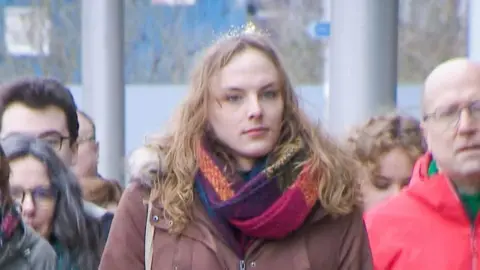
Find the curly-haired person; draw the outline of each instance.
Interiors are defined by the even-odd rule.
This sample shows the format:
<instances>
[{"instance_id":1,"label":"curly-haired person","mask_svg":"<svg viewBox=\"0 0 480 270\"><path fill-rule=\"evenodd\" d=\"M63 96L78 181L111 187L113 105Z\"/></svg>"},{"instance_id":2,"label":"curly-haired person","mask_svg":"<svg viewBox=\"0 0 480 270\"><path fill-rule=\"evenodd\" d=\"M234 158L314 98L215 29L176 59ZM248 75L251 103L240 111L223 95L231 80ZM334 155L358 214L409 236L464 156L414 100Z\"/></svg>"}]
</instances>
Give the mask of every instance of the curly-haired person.
<instances>
[{"instance_id":1,"label":"curly-haired person","mask_svg":"<svg viewBox=\"0 0 480 270\"><path fill-rule=\"evenodd\" d=\"M403 187L409 183L415 161L425 152L420 125L419 121L412 117L403 116L396 114L391 115L372 117L364 124L354 129L347 141L347 145L352 151L355 157L368 169L369 177L363 179L362 184L364 199L364 206L367 209L388 198L399 192Z\"/></svg>"}]
</instances>

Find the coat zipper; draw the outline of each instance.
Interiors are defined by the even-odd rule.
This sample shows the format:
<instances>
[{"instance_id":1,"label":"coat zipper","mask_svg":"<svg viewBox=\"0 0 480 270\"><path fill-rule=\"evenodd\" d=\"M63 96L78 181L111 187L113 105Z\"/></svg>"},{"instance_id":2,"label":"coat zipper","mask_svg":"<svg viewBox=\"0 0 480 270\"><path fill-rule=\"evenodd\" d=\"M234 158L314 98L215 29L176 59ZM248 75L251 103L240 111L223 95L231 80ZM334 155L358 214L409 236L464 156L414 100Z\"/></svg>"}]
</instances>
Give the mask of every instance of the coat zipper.
<instances>
[{"instance_id":1,"label":"coat zipper","mask_svg":"<svg viewBox=\"0 0 480 270\"><path fill-rule=\"evenodd\" d=\"M263 242L264 241L260 240L257 239L250 245L248 249L245 253L242 260L239 261L239 269L242 270L246 270L247 268L247 263L251 257L252 254L251 253L259 247Z\"/></svg>"},{"instance_id":2,"label":"coat zipper","mask_svg":"<svg viewBox=\"0 0 480 270\"><path fill-rule=\"evenodd\" d=\"M246 264L244 260L240 260L239 267L240 265L240 270L246 270Z\"/></svg>"},{"instance_id":3,"label":"coat zipper","mask_svg":"<svg viewBox=\"0 0 480 270\"><path fill-rule=\"evenodd\" d=\"M477 267L478 261L477 249L476 232L476 221L478 217L478 212L477 215L471 226L470 240L471 244L472 258L472 270L476 270L479 268ZM454 196L461 205L468 220L468 214L462 201L461 200L452 183L449 183L450 190L453 192Z\"/></svg>"},{"instance_id":4,"label":"coat zipper","mask_svg":"<svg viewBox=\"0 0 480 270\"><path fill-rule=\"evenodd\" d=\"M477 270L478 258L477 253L476 228L475 224L473 224L472 227L471 236L471 240L472 258L472 270Z\"/></svg>"}]
</instances>

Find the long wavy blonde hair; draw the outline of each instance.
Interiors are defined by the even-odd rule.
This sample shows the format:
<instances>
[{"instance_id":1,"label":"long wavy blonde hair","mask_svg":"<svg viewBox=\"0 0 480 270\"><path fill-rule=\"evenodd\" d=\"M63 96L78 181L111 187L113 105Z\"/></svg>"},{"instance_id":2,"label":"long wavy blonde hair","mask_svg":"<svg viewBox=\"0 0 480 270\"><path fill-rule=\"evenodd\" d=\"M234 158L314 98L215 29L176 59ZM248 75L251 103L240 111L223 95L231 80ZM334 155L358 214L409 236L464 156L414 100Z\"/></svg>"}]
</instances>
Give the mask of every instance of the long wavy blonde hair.
<instances>
[{"instance_id":1,"label":"long wavy blonde hair","mask_svg":"<svg viewBox=\"0 0 480 270\"><path fill-rule=\"evenodd\" d=\"M158 202L163 206L166 217L172 221L170 229L170 233L180 233L189 223L192 217L192 206L194 202L194 175L197 170L196 155L197 144L206 133L208 97L212 79L236 55L248 49L254 49L264 53L274 64L278 70L284 103L284 113L280 137L273 153L281 153L282 146L291 143L299 136L303 139L308 158L307 162L311 164L310 175L318 180L319 190L318 197L324 209L333 215L342 215L350 213L358 204L357 163L322 131L320 127L309 121L303 111L299 108L298 99L277 52L266 36L256 33L243 33L222 38L205 51L204 56L193 71L190 88L186 99L179 109L167 134L158 138L149 145L156 144L157 149L162 152L163 171L154 183L150 199ZM226 153L221 157L229 157Z\"/></svg>"}]
</instances>

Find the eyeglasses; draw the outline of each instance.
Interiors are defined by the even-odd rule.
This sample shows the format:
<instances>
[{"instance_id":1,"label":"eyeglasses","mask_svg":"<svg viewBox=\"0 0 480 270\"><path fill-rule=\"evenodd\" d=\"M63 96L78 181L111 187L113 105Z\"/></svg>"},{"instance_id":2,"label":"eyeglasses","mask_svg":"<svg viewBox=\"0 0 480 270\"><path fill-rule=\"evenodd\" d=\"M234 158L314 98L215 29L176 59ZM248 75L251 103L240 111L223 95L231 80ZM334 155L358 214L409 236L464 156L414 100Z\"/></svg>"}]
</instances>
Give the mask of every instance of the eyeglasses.
<instances>
[{"instance_id":1,"label":"eyeglasses","mask_svg":"<svg viewBox=\"0 0 480 270\"><path fill-rule=\"evenodd\" d=\"M432 113L426 114L422 117L424 121L431 121L441 129L445 130L457 127L460 119L461 114L463 110L467 110L470 117L475 121L480 121L480 101L475 101L462 106L453 106L444 108L440 108L436 110Z\"/></svg>"},{"instance_id":2,"label":"eyeglasses","mask_svg":"<svg viewBox=\"0 0 480 270\"><path fill-rule=\"evenodd\" d=\"M95 138L94 136L90 136L88 137L80 137L77 139L77 143L80 144L88 142L95 142Z\"/></svg>"},{"instance_id":3,"label":"eyeglasses","mask_svg":"<svg viewBox=\"0 0 480 270\"><path fill-rule=\"evenodd\" d=\"M39 137L39 138L48 144L55 150L60 151L65 140L69 140L70 138L71 137L64 136L58 133L51 133L40 136Z\"/></svg>"},{"instance_id":4,"label":"eyeglasses","mask_svg":"<svg viewBox=\"0 0 480 270\"><path fill-rule=\"evenodd\" d=\"M20 187L11 187L10 192L12 197L18 204L22 205L26 197L26 195L30 195L35 206L40 206L38 207L44 206L50 204L55 201L58 196L58 190L52 187L38 187L31 189L24 189Z\"/></svg>"}]
</instances>

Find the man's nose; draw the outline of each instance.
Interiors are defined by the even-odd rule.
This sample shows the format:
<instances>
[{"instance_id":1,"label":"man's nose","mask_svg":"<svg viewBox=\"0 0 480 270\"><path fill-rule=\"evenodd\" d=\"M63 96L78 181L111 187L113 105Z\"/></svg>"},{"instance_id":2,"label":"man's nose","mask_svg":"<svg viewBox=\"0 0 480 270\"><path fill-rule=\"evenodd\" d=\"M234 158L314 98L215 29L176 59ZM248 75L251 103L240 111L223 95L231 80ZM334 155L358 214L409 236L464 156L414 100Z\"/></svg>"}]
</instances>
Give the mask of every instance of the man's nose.
<instances>
[{"instance_id":1,"label":"man's nose","mask_svg":"<svg viewBox=\"0 0 480 270\"><path fill-rule=\"evenodd\" d=\"M468 111L469 110L462 110L462 111L459 116L458 123L457 132L465 134L466 133L471 133L475 131L476 129L476 125L478 124Z\"/></svg>"}]
</instances>

